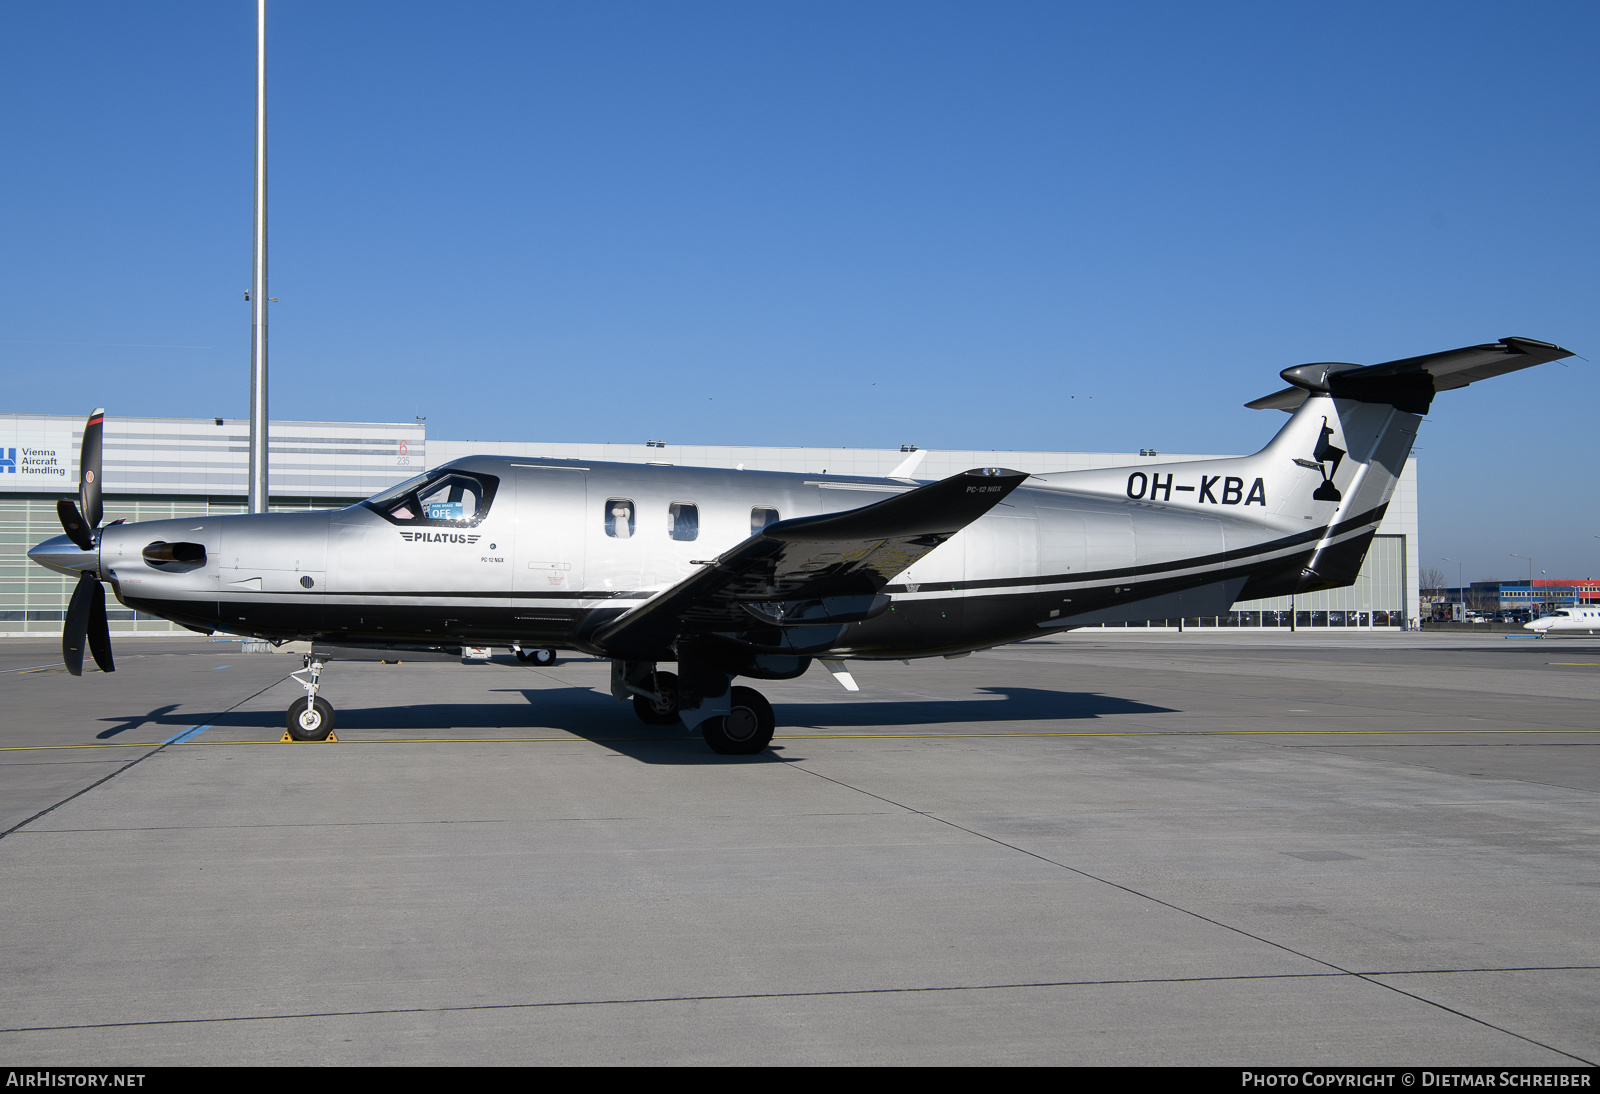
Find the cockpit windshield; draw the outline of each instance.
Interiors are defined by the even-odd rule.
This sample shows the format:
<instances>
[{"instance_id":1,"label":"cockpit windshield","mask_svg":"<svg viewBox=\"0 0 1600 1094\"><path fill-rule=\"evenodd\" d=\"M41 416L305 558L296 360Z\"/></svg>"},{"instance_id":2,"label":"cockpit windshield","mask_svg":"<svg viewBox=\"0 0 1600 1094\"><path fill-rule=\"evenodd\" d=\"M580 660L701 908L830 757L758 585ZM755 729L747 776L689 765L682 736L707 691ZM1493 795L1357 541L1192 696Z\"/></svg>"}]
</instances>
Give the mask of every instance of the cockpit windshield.
<instances>
[{"instance_id":1,"label":"cockpit windshield","mask_svg":"<svg viewBox=\"0 0 1600 1094\"><path fill-rule=\"evenodd\" d=\"M363 504L392 522L417 526L469 527L480 522L488 512L498 485L496 476L440 468L402 483L367 500Z\"/></svg>"}]
</instances>

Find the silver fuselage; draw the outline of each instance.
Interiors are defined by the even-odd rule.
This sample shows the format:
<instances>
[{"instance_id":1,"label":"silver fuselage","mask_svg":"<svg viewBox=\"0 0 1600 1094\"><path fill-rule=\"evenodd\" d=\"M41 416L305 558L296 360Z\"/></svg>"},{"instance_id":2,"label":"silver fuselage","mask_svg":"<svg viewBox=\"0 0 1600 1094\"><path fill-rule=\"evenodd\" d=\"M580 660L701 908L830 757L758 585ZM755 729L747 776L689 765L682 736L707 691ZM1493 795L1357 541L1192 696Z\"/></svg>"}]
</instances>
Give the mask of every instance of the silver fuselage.
<instances>
[{"instance_id":1,"label":"silver fuselage","mask_svg":"<svg viewBox=\"0 0 1600 1094\"><path fill-rule=\"evenodd\" d=\"M447 466L497 480L492 502L472 525L397 521L366 502L330 511L211 517L112 525L101 530L98 553L51 564L43 545L34 557L62 569L97 567L124 605L198 629L282 639L381 644L558 646L605 655L593 632L752 536L752 510L773 510L783 519L855 509L915 487L910 480L474 456ZM1290 425L1270 447L1248 458L1036 476L992 510L893 579L890 612L844 627L829 651L838 656L893 658L946 654L987 647L1085 623L1223 613L1233 601L1352 581L1386 503L1404 451L1388 453L1385 482L1361 483L1369 463L1351 459L1332 477L1320 465L1287 457L1305 447ZM145 548L160 542L202 545L204 563L148 562ZM694 539L672 537L668 515L693 505L698 517ZM1314 500L1311 488L1338 478L1345 490L1339 502ZM632 516L630 535L614 519L620 505Z\"/></svg>"}]
</instances>

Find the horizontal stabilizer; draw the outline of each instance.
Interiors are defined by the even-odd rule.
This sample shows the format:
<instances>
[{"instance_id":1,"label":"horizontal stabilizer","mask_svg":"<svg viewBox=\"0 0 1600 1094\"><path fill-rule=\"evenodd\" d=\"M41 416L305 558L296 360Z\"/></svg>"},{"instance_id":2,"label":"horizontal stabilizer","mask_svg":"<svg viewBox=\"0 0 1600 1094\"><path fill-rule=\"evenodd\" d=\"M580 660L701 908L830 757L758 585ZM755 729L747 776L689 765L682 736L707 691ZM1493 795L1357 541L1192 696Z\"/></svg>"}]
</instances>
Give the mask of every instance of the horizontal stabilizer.
<instances>
[{"instance_id":1,"label":"horizontal stabilizer","mask_svg":"<svg viewBox=\"0 0 1600 1094\"><path fill-rule=\"evenodd\" d=\"M1425 414L1436 392L1463 387L1474 382L1574 355L1560 346L1525 338L1505 337L1501 341L1366 366L1331 361L1293 366L1280 374L1293 386L1245 404L1250 409L1277 409L1292 412L1313 392L1364 402L1386 403L1411 413Z\"/></svg>"}]
</instances>

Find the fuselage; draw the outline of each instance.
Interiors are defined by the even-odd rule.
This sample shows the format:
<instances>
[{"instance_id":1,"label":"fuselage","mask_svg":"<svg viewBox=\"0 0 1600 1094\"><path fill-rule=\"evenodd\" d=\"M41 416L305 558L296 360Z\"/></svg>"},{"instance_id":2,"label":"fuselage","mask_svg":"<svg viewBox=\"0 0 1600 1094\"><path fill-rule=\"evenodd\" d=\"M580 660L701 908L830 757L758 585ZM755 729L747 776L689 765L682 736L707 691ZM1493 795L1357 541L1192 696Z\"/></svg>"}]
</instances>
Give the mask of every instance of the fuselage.
<instances>
[{"instance_id":1,"label":"fuselage","mask_svg":"<svg viewBox=\"0 0 1600 1094\"><path fill-rule=\"evenodd\" d=\"M592 634L774 521L860 508L918 485L907 480L644 465L471 457L432 472L435 486L385 494L340 510L196 518L106 526L100 533L98 568L124 605L195 628L269 638L381 644L555 646L606 655ZM1308 565L1332 543L1359 564L1382 508L1347 517L1303 488L1274 483L1256 505L1218 478L1207 493L1204 464L1160 468L1170 487L1159 501L1132 469L1037 477L893 580L889 612L845 627L830 649L840 656L891 658L961 653L1084 623L1225 612L1234 599L1274 595L1306 587ZM199 545L204 561L150 561L149 547L159 543ZM1185 475L1201 485L1185 493Z\"/></svg>"}]
</instances>

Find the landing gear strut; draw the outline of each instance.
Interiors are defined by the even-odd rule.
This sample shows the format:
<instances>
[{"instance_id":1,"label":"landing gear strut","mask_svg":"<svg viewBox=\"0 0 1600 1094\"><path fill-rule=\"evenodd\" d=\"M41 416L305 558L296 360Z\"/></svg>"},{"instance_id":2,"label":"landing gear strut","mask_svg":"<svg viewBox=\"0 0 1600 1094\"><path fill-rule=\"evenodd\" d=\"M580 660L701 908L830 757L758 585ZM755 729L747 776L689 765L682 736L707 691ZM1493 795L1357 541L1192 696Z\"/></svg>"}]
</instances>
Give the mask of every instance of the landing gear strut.
<instances>
[{"instance_id":1,"label":"landing gear strut","mask_svg":"<svg viewBox=\"0 0 1600 1094\"><path fill-rule=\"evenodd\" d=\"M638 718L647 725L671 725L679 722L678 701L678 678L674 673L658 671L654 662L627 661L615 660L612 664L611 695L619 702L630 701Z\"/></svg>"},{"instance_id":2,"label":"landing gear strut","mask_svg":"<svg viewBox=\"0 0 1600 1094\"><path fill-rule=\"evenodd\" d=\"M689 730L699 729L709 748L723 755L757 754L768 747L775 732L775 717L769 701L752 688L730 686L733 674L702 668L695 674L693 664L687 670L680 658L680 672L689 672L696 690L686 690L682 676L658 670L653 662L613 660L611 693L618 702L630 701L639 719L647 725L668 725L682 722ZM685 708L686 695L693 705Z\"/></svg>"},{"instance_id":3,"label":"landing gear strut","mask_svg":"<svg viewBox=\"0 0 1600 1094\"><path fill-rule=\"evenodd\" d=\"M671 725L679 722L677 680L676 674L655 670L652 674L653 694L647 694L642 690L633 694L632 699L633 709L641 721L649 725Z\"/></svg>"},{"instance_id":4,"label":"landing gear strut","mask_svg":"<svg viewBox=\"0 0 1600 1094\"><path fill-rule=\"evenodd\" d=\"M305 699L292 701L286 712L286 726L289 736L296 741L322 741L328 738L334 727L335 716L332 706L318 695L324 662L312 653L304 656L303 669L290 675L307 690Z\"/></svg>"}]
</instances>

